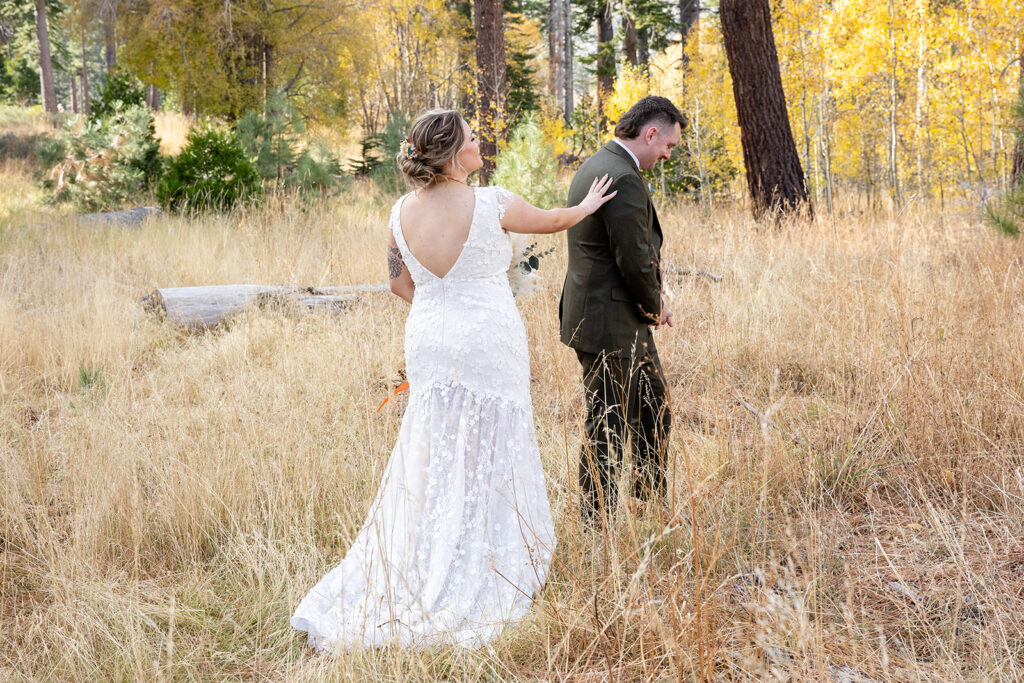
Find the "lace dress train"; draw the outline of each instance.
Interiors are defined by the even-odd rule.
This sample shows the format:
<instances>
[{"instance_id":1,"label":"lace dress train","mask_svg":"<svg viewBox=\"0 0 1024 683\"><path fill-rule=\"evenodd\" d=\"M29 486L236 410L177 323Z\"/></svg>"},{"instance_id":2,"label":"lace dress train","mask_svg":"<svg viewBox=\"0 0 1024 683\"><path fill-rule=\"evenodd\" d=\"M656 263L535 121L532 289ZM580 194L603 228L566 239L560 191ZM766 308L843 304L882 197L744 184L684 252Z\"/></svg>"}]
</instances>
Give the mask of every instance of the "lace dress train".
<instances>
[{"instance_id":1,"label":"lace dress train","mask_svg":"<svg viewBox=\"0 0 1024 683\"><path fill-rule=\"evenodd\" d=\"M417 288L406 324L405 346L410 395L398 438L366 520L345 557L303 599L290 621L295 628L308 632L311 645L320 650L344 650L393 644L418 647L442 645L481 646L496 637L506 625L522 619L545 580L555 543L554 532L536 440L529 391L529 369L526 335L505 274L513 252L499 221L512 195L499 188L474 188L476 203L466 244L450 272L439 278L417 262L404 240L399 220L400 198L391 212L390 226Z\"/></svg>"}]
</instances>

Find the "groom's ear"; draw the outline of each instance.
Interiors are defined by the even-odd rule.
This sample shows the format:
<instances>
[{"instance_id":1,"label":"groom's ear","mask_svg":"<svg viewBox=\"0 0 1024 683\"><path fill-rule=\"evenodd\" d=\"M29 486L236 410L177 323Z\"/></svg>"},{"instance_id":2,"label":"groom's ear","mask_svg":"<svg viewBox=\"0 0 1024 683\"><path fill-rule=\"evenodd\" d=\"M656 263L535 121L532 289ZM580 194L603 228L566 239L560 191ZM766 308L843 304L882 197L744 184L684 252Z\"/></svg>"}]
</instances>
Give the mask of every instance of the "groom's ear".
<instances>
[{"instance_id":1,"label":"groom's ear","mask_svg":"<svg viewBox=\"0 0 1024 683\"><path fill-rule=\"evenodd\" d=\"M648 127L644 135L645 143L649 144L658 136L659 132L657 126L653 125Z\"/></svg>"}]
</instances>

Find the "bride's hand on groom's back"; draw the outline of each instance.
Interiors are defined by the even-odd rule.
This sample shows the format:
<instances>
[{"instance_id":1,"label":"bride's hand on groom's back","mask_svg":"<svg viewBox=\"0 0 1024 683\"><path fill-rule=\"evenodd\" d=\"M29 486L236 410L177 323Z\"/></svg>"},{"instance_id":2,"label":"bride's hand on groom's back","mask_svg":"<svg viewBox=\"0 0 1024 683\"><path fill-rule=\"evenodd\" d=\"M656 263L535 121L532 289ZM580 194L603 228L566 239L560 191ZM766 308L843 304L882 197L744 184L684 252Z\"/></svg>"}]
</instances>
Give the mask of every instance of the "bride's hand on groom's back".
<instances>
[{"instance_id":1,"label":"bride's hand on groom's back","mask_svg":"<svg viewBox=\"0 0 1024 683\"><path fill-rule=\"evenodd\" d=\"M579 205L589 215L595 212L608 201L616 195L617 191L606 194L615 179L606 174L603 177L594 179L587 195Z\"/></svg>"},{"instance_id":2,"label":"bride's hand on groom's back","mask_svg":"<svg viewBox=\"0 0 1024 683\"><path fill-rule=\"evenodd\" d=\"M587 195L577 206L544 210L531 205L519 196L515 196L501 220L501 226L507 231L516 233L547 234L563 231L573 226L597 210L616 195L617 191L606 194L614 179L606 174L600 178L595 178Z\"/></svg>"}]
</instances>

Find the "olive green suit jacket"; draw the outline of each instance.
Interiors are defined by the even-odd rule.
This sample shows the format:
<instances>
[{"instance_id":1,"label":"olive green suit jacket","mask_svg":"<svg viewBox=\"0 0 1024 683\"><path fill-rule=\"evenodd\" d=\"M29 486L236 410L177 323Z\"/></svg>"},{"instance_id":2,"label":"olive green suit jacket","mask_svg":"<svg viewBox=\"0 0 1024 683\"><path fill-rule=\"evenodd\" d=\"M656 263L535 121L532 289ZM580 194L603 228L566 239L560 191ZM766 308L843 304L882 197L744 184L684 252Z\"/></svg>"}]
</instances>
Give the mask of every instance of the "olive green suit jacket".
<instances>
[{"instance_id":1,"label":"olive green suit jacket","mask_svg":"<svg viewBox=\"0 0 1024 683\"><path fill-rule=\"evenodd\" d=\"M568 267L559 307L561 341L572 348L588 353L626 356L653 344L649 325L657 322L661 308L660 250L663 240L662 230L648 190L648 184L627 151L613 140L587 160L578 170L569 189L568 206L577 205L585 198L594 179L608 173L614 180L609 191L617 191L617 196L567 231Z\"/></svg>"}]
</instances>

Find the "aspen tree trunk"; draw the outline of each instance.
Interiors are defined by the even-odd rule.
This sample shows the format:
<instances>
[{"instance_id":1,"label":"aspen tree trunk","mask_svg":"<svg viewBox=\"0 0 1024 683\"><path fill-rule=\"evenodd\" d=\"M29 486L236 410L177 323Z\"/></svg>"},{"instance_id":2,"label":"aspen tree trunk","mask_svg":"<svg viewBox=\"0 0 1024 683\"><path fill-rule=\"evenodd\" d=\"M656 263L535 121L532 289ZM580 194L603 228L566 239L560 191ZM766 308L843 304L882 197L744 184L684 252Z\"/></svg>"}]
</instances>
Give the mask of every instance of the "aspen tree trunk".
<instances>
[{"instance_id":1,"label":"aspen tree trunk","mask_svg":"<svg viewBox=\"0 0 1024 683\"><path fill-rule=\"evenodd\" d=\"M41 98L44 111L50 113L56 113L57 109L52 60L48 30L45 0L35 0L35 17L36 29L39 51L39 59L41 90Z\"/></svg>"},{"instance_id":2,"label":"aspen tree trunk","mask_svg":"<svg viewBox=\"0 0 1024 683\"><path fill-rule=\"evenodd\" d=\"M895 37L895 10L893 0L889 0L889 13L890 65L889 83L890 89L888 163L888 172L891 195L894 202L900 204L900 192L897 162L897 110L898 94L896 78L897 60Z\"/></svg>"},{"instance_id":3,"label":"aspen tree trunk","mask_svg":"<svg viewBox=\"0 0 1024 683\"><path fill-rule=\"evenodd\" d=\"M713 196L708 179L703 141L704 137L702 130L702 103L699 95L694 97L693 117L688 128L692 130L698 174L702 207L707 210L713 209Z\"/></svg>"},{"instance_id":4,"label":"aspen tree trunk","mask_svg":"<svg viewBox=\"0 0 1024 683\"><path fill-rule=\"evenodd\" d=\"M790 126L772 28L769 0L721 0L720 7L721 24L737 110L747 180L754 217L759 220L767 214L777 212L794 212L805 206L809 207L804 176Z\"/></svg>"},{"instance_id":5,"label":"aspen tree trunk","mask_svg":"<svg viewBox=\"0 0 1024 683\"><path fill-rule=\"evenodd\" d=\"M486 184L494 170L497 153L497 141L503 127L506 90L506 76L505 47L503 29L504 22L503 3L499 0L474 0L474 23L476 31L476 41L478 105L477 113L480 124L481 152L485 163L481 171L481 183Z\"/></svg>"},{"instance_id":6,"label":"aspen tree trunk","mask_svg":"<svg viewBox=\"0 0 1024 683\"><path fill-rule=\"evenodd\" d=\"M1013 153L1011 173L1011 179L1014 186L1021 184L1024 179L1024 129L1024 121L1017 121L1017 127L1016 140ZM1018 102L1024 105L1019 99L1024 98L1024 41L1022 41L1021 53L1019 59Z\"/></svg>"},{"instance_id":7,"label":"aspen tree trunk","mask_svg":"<svg viewBox=\"0 0 1024 683\"><path fill-rule=\"evenodd\" d=\"M924 162L924 152L926 123L925 118L925 109L927 94L927 85L925 73L926 42L923 29L918 37L918 64L916 72L915 134L916 148L917 183L919 193L924 194L927 190L928 184L926 178Z\"/></svg>"},{"instance_id":8,"label":"aspen tree trunk","mask_svg":"<svg viewBox=\"0 0 1024 683\"><path fill-rule=\"evenodd\" d=\"M78 95L77 90L76 77L73 72L70 76L71 103L72 113L79 114Z\"/></svg>"},{"instance_id":9,"label":"aspen tree trunk","mask_svg":"<svg viewBox=\"0 0 1024 683\"><path fill-rule=\"evenodd\" d=\"M612 10L611 1L607 0L600 8L597 18L597 40L598 44L597 75L598 112L603 116L604 106L606 100L613 90L616 71L614 49L612 42L614 38L614 30L612 20Z\"/></svg>"},{"instance_id":10,"label":"aspen tree trunk","mask_svg":"<svg viewBox=\"0 0 1024 683\"><path fill-rule=\"evenodd\" d=\"M991 96L993 105L990 110L992 113L990 133L991 137L992 155L991 153L993 184L1005 190L1005 182L1007 175L1005 172L1000 173L1000 152L1005 149L1002 143L1002 133L998 124L998 118L995 114L997 107L996 102L998 101L997 94L993 89Z\"/></svg>"},{"instance_id":11,"label":"aspen tree trunk","mask_svg":"<svg viewBox=\"0 0 1024 683\"><path fill-rule=\"evenodd\" d=\"M682 65L684 70L688 67L689 59L686 49L691 34L695 33L698 27L700 6L700 0L679 0L679 11L681 34L681 53Z\"/></svg>"},{"instance_id":12,"label":"aspen tree trunk","mask_svg":"<svg viewBox=\"0 0 1024 683\"><path fill-rule=\"evenodd\" d=\"M818 143L816 162L821 168L820 173L824 175L823 185L826 207L829 214L833 214L833 181L831 169L831 148L830 144L832 131L831 124L831 83L828 76L827 52L824 46L821 19L822 15L820 4L816 0L814 5L815 13L815 37L817 53L822 61L820 65L823 87L818 94L816 132Z\"/></svg>"},{"instance_id":13,"label":"aspen tree trunk","mask_svg":"<svg viewBox=\"0 0 1024 683\"><path fill-rule=\"evenodd\" d=\"M801 117L804 152L804 163L816 168L811 151L811 135L808 108L808 89L807 84L809 80L807 66L807 50L804 38L804 30L802 24L798 23L796 28L799 39L799 47L801 58ZM814 185L816 193L820 191L816 175L813 175ZM817 193L814 200L816 201L821 198Z\"/></svg>"},{"instance_id":14,"label":"aspen tree trunk","mask_svg":"<svg viewBox=\"0 0 1024 683\"><path fill-rule=\"evenodd\" d=\"M826 206L829 213L833 213L833 181L831 167L831 148L830 144L831 132L831 127L828 123L829 118L830 86L826 81L825 89L820 98L818 108L818 135L821 147L821 158L823 169Z\"/></svg>"}]
</instances>

